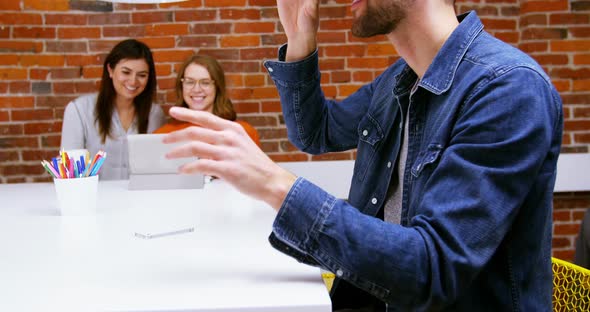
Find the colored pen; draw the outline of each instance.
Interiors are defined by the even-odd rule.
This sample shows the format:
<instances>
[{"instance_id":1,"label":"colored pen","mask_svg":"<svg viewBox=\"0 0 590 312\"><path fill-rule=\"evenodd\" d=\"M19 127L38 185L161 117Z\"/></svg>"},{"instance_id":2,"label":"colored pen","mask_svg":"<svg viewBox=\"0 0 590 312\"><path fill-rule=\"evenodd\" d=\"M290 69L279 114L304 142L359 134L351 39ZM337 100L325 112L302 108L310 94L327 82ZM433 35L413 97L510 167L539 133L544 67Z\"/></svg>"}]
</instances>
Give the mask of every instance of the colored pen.
<instances>
[{"instance_id":1,"label":"colored pen","mask_svg":"<svg viewBox=\"0 0 590 312\"><path fill-rule=\"evenodd\" d=\"M58 176L54 169L49 164L47 161L43 160L41 163L45 170L54 178L58 178Z\"/></svg>"},{"instance_id":2,"label":"colored pen","mask_svg":"<svg viewBox=\"0 0 590 312\"><path fill-rule=\"evenodd\" d=\"M93 176L97 174L101 167L104 162L105 158L106 157L101 157L97 162L92 171L90 175L91 176Z\"/></svg>"}]
</instances>

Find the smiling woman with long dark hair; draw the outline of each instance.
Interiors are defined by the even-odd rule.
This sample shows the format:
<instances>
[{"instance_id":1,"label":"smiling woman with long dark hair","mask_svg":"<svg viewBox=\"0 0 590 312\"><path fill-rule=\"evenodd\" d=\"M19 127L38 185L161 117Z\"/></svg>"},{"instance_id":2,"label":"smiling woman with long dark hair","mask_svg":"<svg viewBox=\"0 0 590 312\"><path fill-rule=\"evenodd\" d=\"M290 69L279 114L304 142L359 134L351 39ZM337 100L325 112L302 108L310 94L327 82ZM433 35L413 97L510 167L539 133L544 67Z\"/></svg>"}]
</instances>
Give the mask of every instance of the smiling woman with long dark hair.
<instances>
[{"instance_id":1,"label":"smiling woman with long dark hair","mask_svg":"<svg viewBox=\"0 0 590 312\"><path fill-rule=\"evenodd\" d=\"M61 148L66 149L88 149L92 156L101 149L108 153L108 157L103 166L100 173L100 179L128 179L127 134L150 133L161 126L165 121L165 116L160 106L153 104L157 86L155 67L152 54L148 46L141 42L134 39L128 39L117 43L105 58L99 93L84 95L70 102L65 109L62 131Z\"/></svg>"}]
</instances>

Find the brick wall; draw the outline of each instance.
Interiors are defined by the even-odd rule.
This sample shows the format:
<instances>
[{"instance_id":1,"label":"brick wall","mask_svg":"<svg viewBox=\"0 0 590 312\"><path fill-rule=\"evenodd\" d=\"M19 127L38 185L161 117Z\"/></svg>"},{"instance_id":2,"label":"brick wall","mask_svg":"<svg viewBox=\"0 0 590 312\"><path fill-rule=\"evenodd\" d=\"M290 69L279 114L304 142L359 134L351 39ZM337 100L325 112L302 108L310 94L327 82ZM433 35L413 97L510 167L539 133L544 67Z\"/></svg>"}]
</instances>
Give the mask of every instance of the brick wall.
<instances>
[{"instance_id":1,"label":"brick wall","mask_svg":"<svg viewBox=\"0 0 590 312\"><path fill-rule=\"evenodd\" d=\"M104 56L117 41L134 36L152 47L157 65L158 83L157 102L167 108L175 102L173 86L179 62L195 52L213 55L220 60L227 74L231 94L240 118L251 122L260 132L264 151L276 161L295 161L353 159L354 152L336 153L314 157L299 152L287 141L277 93L262 64L262 60L276 58L276 50L285 40L278 19L274 0L194 0L173 4L149 5L113 4L99 1L77 0L12 0L0 2L0 183L36 182L50 179L37 161L56 155L59 148L61 121L65 104L81 94L95 91L100 77ZM547 0L543 1L509 0L464 0L456 3L458 11L476 10L490 33L532 55L551 76L564 101L565 127L563 151L589 153L590 137L590 0ZM323 89L327 97L339 99L345 97L373 78L398 58L394 49L383 37L359 39L350 35L350 0L323 0L321 9L320 51ZM559 194L556 198L554 251L566 259L571 257L574 239L582 213L590 204L589 194Z\"/></svg>"}]
</instances>

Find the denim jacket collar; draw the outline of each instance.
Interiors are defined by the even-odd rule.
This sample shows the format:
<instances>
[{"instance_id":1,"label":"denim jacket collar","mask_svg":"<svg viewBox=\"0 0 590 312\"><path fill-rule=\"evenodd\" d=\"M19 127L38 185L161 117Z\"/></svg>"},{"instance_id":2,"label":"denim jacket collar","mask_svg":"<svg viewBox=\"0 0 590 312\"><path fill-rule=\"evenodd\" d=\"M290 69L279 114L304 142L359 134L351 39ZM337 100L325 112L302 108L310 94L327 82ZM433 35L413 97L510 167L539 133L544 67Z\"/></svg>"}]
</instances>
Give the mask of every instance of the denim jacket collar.
<instances>
[{"instance_id":1,"label":"denim jacket collar","mask_svg":"<svg viewBox=\"0 0 590 312\"><path fill-rule=\"evenodd\" d=\"M453 82L458 66L466 52L476 37L483 29L483 25L477 16L475 12L470 12L458 16L459 24L457 28L447 40L437 54L420 82L419 86L437 95L442 94L450 88ZM413 85L417 77L414 71L406 64L406 66L396 79L398 83L393 91L397 96L408 92Z\"/></svg>"}]
</instances>

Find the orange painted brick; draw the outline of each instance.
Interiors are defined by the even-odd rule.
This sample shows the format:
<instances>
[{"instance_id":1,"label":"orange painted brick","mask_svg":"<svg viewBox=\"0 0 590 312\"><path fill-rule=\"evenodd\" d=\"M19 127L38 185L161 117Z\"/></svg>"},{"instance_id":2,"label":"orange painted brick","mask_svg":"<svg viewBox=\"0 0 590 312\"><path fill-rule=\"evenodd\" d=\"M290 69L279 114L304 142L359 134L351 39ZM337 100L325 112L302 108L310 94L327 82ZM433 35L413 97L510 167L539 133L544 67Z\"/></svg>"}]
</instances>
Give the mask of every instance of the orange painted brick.
<instances>
[{"instance_id":1,"label":"orange painted brick","mask_svg":"<svg viewBox=\"0 0 590 312\"><path fill-rule=\"evenodd\" d=\"M146 26L140 25L127 25L123 26L103 26L102 31L103 37L142 37L146 35Z\"/></svg>"},{"instance_id":2,"label":"orange painted brick","mask_svg":"<svg viewBox=\"0 0 590 312\"><path fill-rule=\"evenodd\" d=\"M75 93L75 86L73 82L67 81L65 82L54 82L53 85L53 90L54 94L71 94Z\"/></svg>"},{"instance_id":3,"label":"orange painted brick","mask_svg":"<svg viewBox=\"0 0 590 312\"><path fill-rule=\"evenodd\" d=\"M243 48L239 50L240 55L240 59L245 60L258 60L275 58L276 56L276 48L272 47L273 48L269 47L268 48L265 47L261 48Z\"/></svg>"},{"instance_id":4,"label":"orange painted brick","mask_svg":"<svg viewBox=\"0 0 590 312\"><path fill-rule=\"evenodd\" d=\"M574 133L574 142L577 143L586 144L590 144L590 133Z\"/></svg>"},{"instance_id":5,"label":"orange painted brick","mask_svg":"<svg viewBox=\"0 0 590 312\"><path fill-rule=\"evenodd\" d=\"M2 54L0 57L0 65L17 65L19 60L19 59L18 55L14 54Z\"/></svg>"},{"instance_id":6,"label":"orange painted brick","mask_svg":"<svg viewBox=\"0 0 590 312\"><path fill-rule=\"evenodd\" d=\"M26 41L16 40L10 40L6 41L4 40L0 40L0 50L4 52L41 52L43 49L43 43L41 42Z\"/></svg>"},{"instance_id":7,"label":"orange painted brick","mask_svg":"<svg viewBox=\"0 0 590 312\"><path fill-rule=\"evenodd\" d=\"M237 33L270 33L275 32L275 22L251 22L243 23L239 22L234 24L234 31Z\"/></svg>"},{"instance_id":8,"label":"orange painted brick","mask_svg":"<svg viewBox=\"0 0 590 312\"><path fill-rule=\"evenodd\" d=\"M355 68L366 69L371 68L375 69L380 68L385 68L390 65L387 58L380 58L374 57L370 58L366 57L368 58L348 58L347 61L347 66L350 68Z\"/></svg>"},{"instance_id":9,"label":"orange painted brick","mask_svg":"<svg viewBox=\"0 0 590 312\"><path fill-rule=\"evenodd\" d=\"M20 121L41 120L49 120L54 118L53 111L52 109L20 109L18 110L12 110L12 114L11 117L12 121Z\"/></svg>"},{"instance_id":10,"label":"orange painted brick","mask_svg":"<svg viewBox=\"0 0 590 312\"><path fill-rule=\"evenodd\" d=\"M20 5L20 1L16 1L12 0L14 1L4 1L0 2L0 11L19 11L21 10Z\"/></svg>"},{"instance_id":11,"label":"orange painted brick","mask_svg":"<svg viewBox=\"0 0 590 312\"><path fill-rule=\"evenodd\" d=\"M138 38L136 39L148 45L152 51L155 49L168 49L176 47L176 41L173 36L169 36L165 37L144 37Z\"/></svg>"},{"instance_id":12,"label":"orange painted brick","mask_svg":"<svg viewBox=\"0 0 590 312\"><path fill-rule=\"evenodd\" d=\"M176 78L158 78L157 84L158 82L158 88L161 90L173 89L175 88L175 84Z\"/></svg>"},{"instance_id":13,"label":"orange painted brick","mask_svg":"<svg viewBox=\"0 0 590 312\"><path fill-rule=\"evenodd\" d=\"M201 7L201 0L188 0L190 1L177 2L167 3L163 3L159 4L160 9L161 8L188 8Z\"/></svg>"},{"instance_id":14,"label":"orange painted brick","mask_svg":"<svg viewBox=\"0 0 590 312\"><path fill-rule=\"evenodd\" d=\"M207 36L201 35L203 36L180 36L177 45L179 47L190 47L195 48L199 47L210 48L218 47L218 41L217 36Z\"/></svg>"},{"instance_id":15,"label":"orange painted brick","mask_svg":"<svg viewBox=\"0 0 590 312\"><path fill-rule=\"evenodd\" d=\"M93 54L95 55L89 54L70 54L65 56L66 58L66 64L69 66L82 66L95 65L99 65L103 64L105 55Z\"/></svg>"},{"instance_id":16,"label":"orange painted brick","mask_svg":"<svg viewBox=\"0 0 590 312\"><path fill-rule=\"evenodd\" d=\"M564 80L552 79L552 82L555 87L559 93L560 92L571 91L571 84L570 80Z\"/></svg>"},{"instance_id":17,"label":"orange painted brick","mask_svg":"<svg viewBox=\"0 0 590 312\"><path fill-rule=\"evenodd\" d=\"M376 56L393 55L397 54L397 51L396 51L394 46L390 44L386 43L375 43L373 44L368 44L367 47L367 55L370 56Z\"/></svg>"},{"instance_id":18,"label":"orange painted brick","mask_svg":"<svg viewBox=\"0 0 590 312\"><path fill-rule=\"evenodd\" d=\"M266 85L266 75L259 74L255 74L253 75L245 75L244 80L244 85L250 87L258 87Z\"/></svg>"},{"instance_id":19,"label":"orange painted brick","mask_svg":"<svg viewBox=\"0 0 590 312\"><path fill-rule=\"evenodd\" d=\"M515 31L516 32L498 32L494 33L494 36L499 39L507 43L516 45L519 41L520 35L520 33Z\"/></svg>"},{"instance_id":20,"label":"orange painted brick","mask_svg":"<svg viewBox=\"0 0 590 312\"><path fill-rule=\"evenodd\" d=\"M172 16L173 16L172 12L166 11L161 12L157 11L152 12L136 12L132 13L132 23L137 24L145 24L158 23L171 22L173 21Z\"/></svg>"},{"instance_id":21,"label":"orange painted brick","mask_svg":"<svg viewBox=\"0 0 590 312\"><path fill-rule=\"evenodd\" d=\"M568 0L549 0L547 1L531 1L525 2L527 1L521 3L520 11L523 15L527 13L536 12L545 12L564 11L568 11Z\"/></svg>"},{"instance_id":22,"label":"orange painted brick","mask_svg":"<svg viewBox=\"0 0 590 312\"><path fill-rule=\"evenodd\" d=\"M355 71L352 76L354 82L367 82L371 81L376 77L373 71Z\"/></svg>"},{"instance_id":23,"label":"orange painted brick","mask_svg":"<svg viewBox=\"0 0 590 312\"><path fill-rule=\"evenodd\" d=\"M578 233L579 229L579 225L571 223L566 223L560 224L562 223L556 223L558 224L554 224L554 234L557 235L575 235Z\"/></svg>"},{"instance_id":24,"label":"orange painted brick","mask_svg":"<svg viewBox=\"0 0 590 312\"><path fill-rule=\"evenodd\" d=\"M156 36L177 35L185 35L189 33L189 25L184 23L180 23L178 24L162 24L146 25L146 34L149 36Z\"/></svg>"},{"instance_id":25,"label":"orange painted brick","mask_svg":"<svg viewBox=\"0 0 590 312\"><path fill-rule=\"evenodd\" d=\"M568 30L571 35L571 37L576 38L590 38L590 27L569 27Z\"/></svg>"},{"instance_id":26,"label":"orange painted brick","mask_svg":"<svg viewBox=\"0 0 590 312\"><path fill-rule=\"evenodd\" d=\"M532 56L542 65L566 65L569 63L569 59L567 55L563 54L536 54Z\"/></svg>"},{"instance_id":27,"label":"orange painted brick","mask_svg":"<svg viewBox=\"0 0 590 312\"><path fill-rule=\"evenodd\" d=\"M226 73L225 76L226 86L228 89L242 87L244 86L244 75L240 73L235 74L231 73Z\"/></svg>"},{"instance_id":28,"label":"orange painted brick","mask_svg":"<svg viewBox=\"0 0 590 312\"><path fill-rule=\"evenodd\" d=\"M261 11L256 9L220 9L219 12L220 18L223 20L227 19L236 20L244 19L251 20L257 20L261 19Z\"/></svg>"},{"instance_id":29,"label":"orange painted brick","mask_svg":"<svg viewBox=\"0 0 590 312\"><path fill-rule=\"evenodd\" d=\"M324 31L320 31L318 34L318 42L323 43L321 44L330 43L344 43L346 39L346 35L344 32L338 31L332 31L328 32Z\"/></svg>"},{"instance_id":30,"label":"orange painted brick","mask_svg":"<svg viewBox=\"0 0 590 312\"><path fill-rule=\"evenodd\" d=\"M586 24L590 23L590 15L585 13L586 14L568 13L553 13L549 15L549 24L563 24L567 25L580 24Z\"/></svg>"},{"instance_id":31,"label":"orange painted brick","mask_svg":"<svg viewBox=\"0 0 590 312\"><path fill-rule=\"evenodd\" d=\"M28 81L14 81L9 83L9 92L13 94L20 94L31 93L31 83Z\"/></svg>"},{"instance_id":32,"label":"orange painted brick","mask_svg":"<svg viewBox=\"0 0 590 312\"><path fill-rule=\"evenodd\" d=\"M482 18L482 22L487 29L490 30L515 30L517 25L516 20L514 19L501 19L497 18L493 19L487 18Z\"/></svg>"},{"instance_id":33,"label":"orange painted brick","mask_svg":"<svg viewBox=\"0 0 590 312\"><path fill-rule=\"evenodd\" d=\"M338 88L336 86L330 85L326 85L328 86L322 86L322 91L323 91L326 98L335 99L337 96L338 92Z\"/></svg>"},{"instance_id":34,"label":"orange painted brick","mask_svg":"<svg viewBox=\"0 0 590 312\"><path fill-rule=\"evenodd\" d=\"M268 154L270 157L271 155L269 154L279 152L279 145L277 141L273 141L263 140L261 138L261 150Z\"/></svg>"},{"instance_id":35,"label":"orange painted brick","mask_svg":"<svg viewBox=\"0 0 590 312\"><path fill-rule=\"evenodd\" d=\"M327 30L348 30L350 29L352 24L352 20L350 19L341 19L321 20L320 18L320 29Z\"/></svg>"},{"instance_id":36,"label":"orange painted brick","mask_svg":"<svg viewBox=\"0 0 590 312\"><path fill-rule=\"evenodd\" d=\"M22 124L0 124L0 136L16 136L23 135L24 133L24 128Z\"/></svg>"},{"instance_id":37,"label":"orange painted brick","mask_svg":"<svg viewBox=\"0 0 590 312\"><path fill-rule=\"evenodd\" d=\"M24 126L24 132L26 135L29 134L39 134L56 133L60 133L61 131L62 125L61 121L56 121L58 122L39 122L25 123Z\"/></svg>"},{"instance_id":38,"label":"orange painted brick","mask_svg":"<svg viewBox=\"0 0 590 312\"><path fill-rule=\"evenodd\" d=\"M216 34L229 34L231 31L231 24L229 23L199 23L194 25L193 25L190 31L193 34L209 34L207 35Z\"/></svg>"},{"instance_id":39,"label":"orange painted brick","mask_svg":"<svg viewBox=\"0 0 590 312\"><path fill-rule=\"evenodd\" d=\"M590 65L590 54L577 54L573 56L574 65Z\"/></svg>"},{"instance_id":40,"label":"orange painted brick","mask_svg":"<svg viewBox=\"0 0 590 312\"><path fill-rule=\"evenodd\" d=\"M261 112L266 113L281 113L282 111L280 101L262 101L261 104ZM283 136L286 137L286 136L287 135Z\"/></svg>"},{"instance_id":41,"label":"orange painted brick","mask_svg":"<svg viewBox=\"0 0 590 312\"><path fill-rule=\"evenodd\" d=\"M276 0L249 0L249 2L248 2L250 6L262 6L275 7L276 5Z\"/></svg>"},{"instance_id":42,"label":"orange painted brick","mask_svg":"<svg viewBox=\"0 0 590 312\"><path fill-rule=\"evenodd\" d=\"M34 104L35 98L31 96L14 97L8 96L0 96L0 108L30 108L34 107Z\"/></svg>"},{"instance_id":43,"label":"orange painted brick","mask_svg":"<svg viewBox=\"0 0 590 312\"><path fill-rule=\"evenodd\" d=\"M221 38L220 42L220 46L223 47L236 47L259 46L260 44L260 38L259 36L251 35L245 35L241 36L226 36Z\"/></svg>"},{"instance_id":44,"label":"orange painted brick","mask_svg":"<svg viewBox=\"0 0 590 312\"><path fill-rule=\"evenodd\" d=\"M590 79L584 79L580 80L574 80L573 83L573 88L572 86L573 91L590 91Z\"/></svg>"},{"instance_id":45,"label":"orange painted brick","mask_svg":"<svg viewBox=\"0 0 590 312\"><path fill-rule=\"evenodd\" d=\"M251 98L256 99L264 99L275 98L279 98L278 92L276 88L277 87L260 87L258 88L252 88L252 91Z\"/></svg>"},{"instance_id":46,"label":"orange painted brick","mask_svg":"<svg viewBox=\"0 0 590 312\"><path fill-rule=\"evenodd\" d=\"M93 25L112 25L117 24L122 25L126 25L131 23L131 15L126 12L122 12L116 13L108 12L110 13L94 14L88 16L88 24Z\"/></svg>"},{"instance_id":47,"label":"orange painted brick","mask_svg":"<svg viewBox=\"0 0 590 312\"><path fill-rule=\"evenodd\" d=\"M175 23L176 22L192 22L199 21L201 22L214 20L218 11L214 10L198 9L200 10L175 10L173 13Z\"/></svg>"},{"instance_id":48,"label":"orange painted brick","mask_svg":"<svg viewBox=\"0 0 590 312\"><path fill-rule=\"evenodd\" d=\"M87 38L100 38L101 34L101 31L99 27L62 27L58 29L58 37L64 39Z\"/></svg>"},{"instance_id":49,"label":"orange painted brick","mask_svg":"<svg viewBox=\"0 0 590 312\"><path fill-rule=\"evenodd\" d=\"M279 139L283 139L287 137L287 132L286 128L270 128L266 129L262 129L259 131L261 138L268 140Z\"/></svg>"},{"instance_id":50,"label":"orange painted brick","mask_svg":"<svg viewBox=\"0 0 590 312\"><path fill-rule=\"evenodd\" d=\"M161 62L181 62L193 54L193 50L181 50L175 49L177 50L159 50L153 51L154 60L156 63Z\"/></svg>"},{"instance_id":51,"label":"orange painted brick","mask_svg":"<svg viewBox=\"0 0 590 312\"><path fill-rule=\"evenodd\" d=\"M366 55L366 51L367 49L366 45L352 44L346 45L334 45L326 46L319 48L323 51L323 55L327 57L335 57L350 56L361 57Z\"/></svg>"},{"instance_id":52,"label":"orange painted brick","mask_svg":"<svg viewBox=\"0 0 590 312\"><path fill-rule=\"evenodd\" d=\"M23 68L18 68L10 67L8 68L0 68L0 80L15 80L26 79L27 77L27 69Z\"/></svg>"},{"instance_id":53,"label":"orange painted brick","mask_svg":"<svg viewBox=\"0 0 590 312\"><path fill-rule=\"evenodd\" d=\"M49 27L13 27L13 38L39 38L50 39L56 37L56 33L55 28Z\"/></svg>"},{"instance_id":54,"label":"orange painted brick","mask_svg":"<svg viewBox=\"0 0 590 312\"><path fill-rule=\"evenodd\" d=\"M204 0L204 6L207 7L229 7L233 6L240 7L244 7L246 4L246 0Z\"/></svg>"},{"instance_id":55,"label":"orange painted brick","mask_svg":"<svg viewBox=\"0 0 590 312\"><path fill-rule=\"evenodd\" d=\"M69 0L53 0L49 1L45 0L23 0L24 8L27 9L45 11L65 11L69 10Z\"/></svg>"},{"instance_id":56,"label":"orange painted brick","mask_svg":"<svg viewBox=\"0 0 590 312\"><path fill-rule=\"evenodd\" d=\"M320 59L319 63L319 67L323 70L340 70L344 69L345 65L345 63L343 59Z\"/></svg>"},{"instance_id":57,"label":"orange painted brick","mask_svg":"<svg viewBox=\"0 0 590 312\"><path fill-rule=\"evenodd\" d=\"M83 78L101 78L103 70L102 66L86 66L82 68L82 74Z\"/></svg>"},{"instance_id":58,"label":"orange painted brick","mask_svg":"<svg viewBox=\"0 0 590 312\"><path fill-rule=\"evenodd\" d=\"M590 121L586 120L566 120L564 123L564 130L569 131L583 131L589 129L590 129Z\"/></svg>"},{"instance_id":59,"label":"orange painted brick","mask_svg":"<svg viewBox=\"0 0 590 312\"><path fill-rule=\"evenodd\" d=\"M158 64L155 64L157 76L168 76L172 74L171 65L169 64L157 63Z\"/></svg>"},{"instance_id":60,"label":"orange painted brick","mask_svg":"<svg viewBox=\"0 0 590 312\"><path fill-rule=\"evenodd\" d=\"M234 102L234 107L237 114L248 114L259 113L260 111L258 102L236 102L235 104Z\"/></svg>"},{"instance_id":61,"label":"orange painted brick","mask_svg":"<svg viewBox=\"0 0 590 312\"><path fill-rule=\"evenodd\" d=\"M545 42L525 42L518 45L518 48L522 50L527 53L542 52L550 51L549 50L549 46L548 42L544 41Z\"/></svg>"},{"instance_id":62,"label":"orange painted brick","mask_svg":"<svg viewBox=\"0 0 590 312\"><path fill-rule=\"evenodd\" d=\"M20 64L23 66L32 66L36 65L41 66L63 66L65 63L65 57L62 55L54 55L45 54L41 55L20 55Z\"/></svg>"},{"instance_id":63,"label":"orange painted brick","mask_svg":"<svg viewBox=\"0 0 590 312\"><path fill-rule=\"evenodd\" d=\"M39 25L43 23L43 19L41 14L25 13L0 13L0 25Z\"/></svg>"},{"instance_id":64,"label":"orange painted brick","mask_svg":"<svg viewBox=\"0 0 590 312\"><path fill-rule=\"evenodd\" d=\"M54 14L44 13L45 21L45 25L84 25L88 24L88 16L84 14L83 15L79 14L66 14L60 13Z\"/></svg>"}]
</instances>

